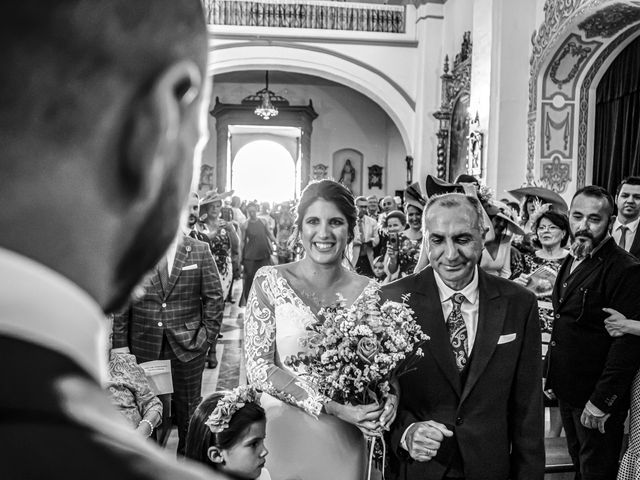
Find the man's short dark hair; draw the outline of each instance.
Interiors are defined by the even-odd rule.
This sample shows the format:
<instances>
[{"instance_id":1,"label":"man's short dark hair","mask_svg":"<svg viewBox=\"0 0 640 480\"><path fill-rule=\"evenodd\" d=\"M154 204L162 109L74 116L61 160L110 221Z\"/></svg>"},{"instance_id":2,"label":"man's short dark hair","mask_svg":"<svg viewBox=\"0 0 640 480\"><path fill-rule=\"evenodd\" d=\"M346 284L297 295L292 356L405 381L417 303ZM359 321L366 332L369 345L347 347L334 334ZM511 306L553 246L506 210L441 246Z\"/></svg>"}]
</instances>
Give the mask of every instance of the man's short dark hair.
<instances>
[{"instance_id":1,"label":"man's short dark hair","mask_svg":"<svg viewBox=\"0 0 640 480\"><path fill-rule=\"evenodd\" d=\"M572 199L572 204L576 197L580 195L584 195L589 197L602 199L606 200L608 206L607 210L610 217L613 215L614 209L614 201L612 196L607 190L600 186L592 185L581 188L574 195Z\"/></svg>"},{"instance_id":2,"label":"man's short dark hair","mask_svg":"<svg viewBox=\"0 0 640 480\"><path fill-rule=\"evenodd\" d=\"M58 147L77 146L96 139L94 133L100 126L109 107L134 101L139 94L152 86L154 80L165 68L179 60L191 60L200 67L203 79L206 73L206 25L200 0L3 0L0 5L0 62L3 72L0 76L0 129L6 139L36 139Z\"/></svg>"},{"instance_id":3,"label":"man's short dark hair","mask_svg":"<svg viewBox=\"0 0 640 480\"><path fill-rule=\"evenodd\" d=\"M640 184L640 177L636 176L629 176L622 180L618 186L616 190L615 196L617 197L619 194L621 190L623 185L627 184L630 185L639 186Z\"/></svg>"}]
</instances>

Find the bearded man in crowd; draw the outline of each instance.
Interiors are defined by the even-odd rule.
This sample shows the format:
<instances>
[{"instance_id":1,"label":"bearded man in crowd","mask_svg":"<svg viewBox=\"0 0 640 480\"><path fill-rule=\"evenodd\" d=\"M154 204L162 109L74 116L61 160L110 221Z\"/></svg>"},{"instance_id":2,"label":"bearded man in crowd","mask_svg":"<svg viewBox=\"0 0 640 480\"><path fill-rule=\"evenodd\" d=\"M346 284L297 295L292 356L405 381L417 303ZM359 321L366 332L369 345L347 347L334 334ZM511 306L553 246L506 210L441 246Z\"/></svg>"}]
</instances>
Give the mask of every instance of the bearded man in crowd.
<instances>
[{"instance_id":1,"label":"bearded man in crowd","mask_svg":"<svg viewBox=\"0 0 640 480\"><path fill-rule=\"evenodd\" d=\"M618 246L609 233L613 212L613 198L603 187L587 186L574 194L569 213L570 227L574 239L571 250L558 273L553 295L554 325L548 352L547 394L558 398L561 415L566 434L568 449L577 472L582 480L612 479L616 477L623 435L624 423L630 403L630 388L634 377L640 366L640 337L634 335L610 336L605 327L606 309L612 309L628 318L640 319L640 297L635 287L640 283L640 264L634 257Z\"/></svg>"}]
</instances>

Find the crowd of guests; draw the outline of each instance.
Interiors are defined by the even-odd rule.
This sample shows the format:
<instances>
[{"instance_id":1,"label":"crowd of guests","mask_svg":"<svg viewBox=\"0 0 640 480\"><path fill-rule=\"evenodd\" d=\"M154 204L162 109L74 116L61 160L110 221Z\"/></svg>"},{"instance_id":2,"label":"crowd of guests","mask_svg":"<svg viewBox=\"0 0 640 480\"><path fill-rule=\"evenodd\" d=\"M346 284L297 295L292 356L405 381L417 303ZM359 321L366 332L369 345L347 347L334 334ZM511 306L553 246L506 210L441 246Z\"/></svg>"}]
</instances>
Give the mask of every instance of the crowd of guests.
<instances>
[{"instance_id":1,"label":"crowd of guests","mask_svg":"<svg viewBox=\"0 0 640 480\"><path fill-rule=\"evenodd\" d=\"M4 75L0 76L0 158L0 376L7 386L0 397L1 477L9 479L246 479L360 479L367 464L365 437L383 436L389 451L388 477L403 479L542 480L545 466L543 397L556 402L577 478L589 480L638 478L640 439L640 298L639 177L628 177L613 193L594 185L577 190L568 206L552 192L532 186L512 191L523 202L519 219L511 202L495 202L472 177L448 185L428 177L424 190L408 188L402 206L391 197L378 199L354 198L346 186L328 179L308 184L294 210L273 217L256 203L243 210L235 198L227 208L224 194L188 195L193 171L206 140L211 83L208 79L208 34L200 0L171 0L14 2L0 14ZM428 337L413 369L391 383L387 396L376 403L357 405L324 396L302 370L283 358L309 346L309 329L323 308L334 305L338 297L343 308L364 311L378 301L405 302ZM243 271L247 309L243 347L249 386L201 398L203 368L213 366L229 284ZM178 455L191 459L178 462L149 441L168 414L140 364L158 361L168 364L172 379L173 415L178 426ZM620 463L625 417L631 412L629 447ZM112 346L108 349L106 313L112 320ZM179 224L186 198L190 199L189 218Z\"/></svg>"}]
</instances>

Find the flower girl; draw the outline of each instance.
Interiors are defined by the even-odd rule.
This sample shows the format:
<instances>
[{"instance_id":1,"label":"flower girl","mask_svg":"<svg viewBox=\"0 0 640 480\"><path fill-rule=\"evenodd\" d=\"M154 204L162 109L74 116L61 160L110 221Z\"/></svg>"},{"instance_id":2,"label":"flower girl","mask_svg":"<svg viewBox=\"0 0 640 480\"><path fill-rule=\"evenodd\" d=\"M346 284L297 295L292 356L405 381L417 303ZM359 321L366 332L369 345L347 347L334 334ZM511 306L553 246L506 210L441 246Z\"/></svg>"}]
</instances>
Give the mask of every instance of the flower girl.
<instances>
[{"instance_id":1,"label":"flower girl","mask_svg":"<svg viewBox=\"0 0 640 480\"><path fill-rule=\"evenodd\" d=\"M271 480L267 470L263 468L268 452L264 445L266 422L265 412L258 402L256 391L247 386L237 388L229 392L217 392L204 399L196 409L190 421L188 432L185 456L205 464L233 479L250 480Z\"/></svg>"}]
</instances>

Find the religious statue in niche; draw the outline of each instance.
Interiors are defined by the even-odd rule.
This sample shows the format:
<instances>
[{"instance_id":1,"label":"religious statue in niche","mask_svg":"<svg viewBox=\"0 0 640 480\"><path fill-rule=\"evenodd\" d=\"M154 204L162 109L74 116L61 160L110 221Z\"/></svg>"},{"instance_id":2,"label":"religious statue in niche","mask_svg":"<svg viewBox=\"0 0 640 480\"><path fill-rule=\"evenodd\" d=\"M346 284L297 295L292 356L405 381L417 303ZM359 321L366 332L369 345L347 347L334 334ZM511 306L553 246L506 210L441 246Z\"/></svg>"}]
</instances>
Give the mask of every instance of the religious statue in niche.
<instances>
[{"instance_id":1,"label":"religious statue in niche","mask_svg":"<svg viewBox=\"0 0 640 480\"><path fill-rule=\"evenodd\" d=\"M198 191L208 191L213 190L214 186L213 179L214 168L210 165L202 163L204 164L201 164L200 179L198 187Z\"/></svg>"},{"instance_id":2,"label":"religious statue in niche","mask_svg":"<svg viewBox=\"0 0 640 480\"><path fill-rule=\"evenodd\" d=\"M470 130L468 138L467 173L477 177L482 176L482 163L483 141L484 136L480 128L479 116L477 112L475 118L470 126Z\"/></svg>"},{"instance_id":3,"label":"religious statue in niche","mask_svg":"<svg viewBox=\"0 0 640 480\"><path fill-rule=\"evenodd\" d=\"M383 167L376 165L372 165L368 167L368 188L370 189L376 187L382 189L383 185L382 184L382 173Z\"/></svg>"},{"instance_id":4,"label":"religious statue in niche","mask_svg":"<svg viewBox=\"0 0 640 480\"><path fill-rule=\"evenodd\" d=\"M312 179L315 180L321 180L327 178L328 169L328 165L322 164L321 163L313 165L312 170Z\"/></svg>"},{"instance_id":5,"label":"religious statue in niche","mask_svg":"<svg viewBox=\"0 0 640 480\"><path fill-rule=\"evenodd\" d=\"M356 171L355 167L351 164L351 159L347 158L340 174L339 183L343 184L349 191L353 192L353 184L356 179Z\"/></svg>"}]
</instances>

